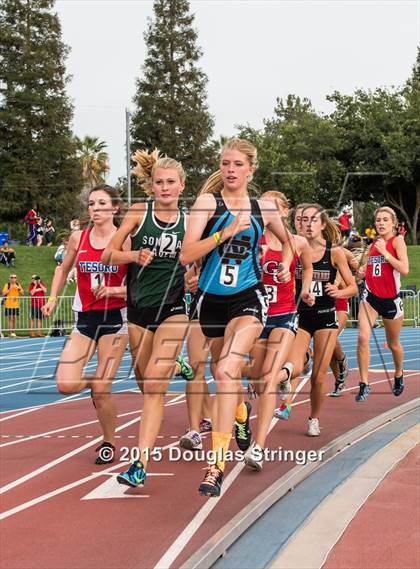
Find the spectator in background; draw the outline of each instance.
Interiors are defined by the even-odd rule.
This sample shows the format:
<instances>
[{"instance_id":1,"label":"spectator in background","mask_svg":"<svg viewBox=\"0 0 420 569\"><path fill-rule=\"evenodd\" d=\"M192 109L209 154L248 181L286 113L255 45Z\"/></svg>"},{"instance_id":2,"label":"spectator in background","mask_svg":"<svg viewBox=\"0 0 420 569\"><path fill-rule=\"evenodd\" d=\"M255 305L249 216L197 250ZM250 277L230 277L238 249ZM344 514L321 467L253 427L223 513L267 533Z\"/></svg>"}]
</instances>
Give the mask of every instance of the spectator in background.
<instances>
[{"instance_id":1,"label":"spectator in background","mask_svg":"<svg viewBox=\"0 0 420 569\"><path fill-rule=\"evenodd\" d=\"M371 226L365 229L366 241L368 245L372 244L377 234L375 228L374 228Z\"/></svg>"},{"instance_id":2,"label":"spectator in background","mask_svg":"<svg viewBox=\"0 0 420 569\"><path fill-rule=\"evenodd\" d=\"M43 335L41 330L43 317L42 308L45 304L45 295L48 288L38 275L32 275L32 280L29 286L29 294L31 297L31 309L30 307L31 330L30 337L42 337Z\"/></svg>"},{"instance_id":3,"label":"spectator in background","mask_svg":"<svg viewBox=\"0 0 420 569\"><path fill-rule=\"evenodd\" d=\"M80 230L80 220L76 218L70 221L70 228L71 232Z\"/></svg>"},{"instance_id":4,"label":"spectator in background","mask_svg":"<svg viewBox=\"0 0 420 569\"><path fill-rule=\"evenodd\" d=\"M402 236L404 238L406 233L405 222L403 221L401 222L399 222L397 229L397 234Z\"/></svg>"},{"instance_id":5,"label":"spectator in background","mask_svg":"<svg viewBox=\"0 0 420 569\"><path fill-rule=\"evenodd\" d=\"M42 246L44 233L43 219L41 217L37 217L36 220L36 230L35 228L36 234L36 246Z\"/></svg>"},{"instance_id":6,"label":"spectator in background","mask_svg":"<svg viewBox=\"0 0 420 569\"><path fill-rule=\"evenodd\" d=\"M24 293L22 286L17 281L17 274L11 274L9 278L9 282L5 284L2 290L3 302L5 309L5 315L8 321L8 329L11 337L16 337L16 319L19 315L20 298Z\"/></svg>"},{"instance_id":7,"label":"spectator in background","mask_svg":"<svg viewBox=\"0 0 420 569\"><path fill-rule=\"evenodd\" d=\"M28 236L26 240L26 243L31 246L35 246L37 243L36 227L37 223L36 218L37 220L36 203L33 206L25 216L24 220L27 225L28 231Z\"/></svg>"},{"instance_id":8,"label":"spectator in background","mask_svg":"<svg viewBox=\"0 0 420 569\"><path fill-rule=\"evenodd\" d=\"M352 215L349 209L345 208L344 208L342 213L339 215L338 220L339 225L341 233L344 239L345 238L349 238L350 234L351 225L351 221Z\"/></svg>"},{"instance_id":9,"label":"spectator in background","mask_svg":"<svg viewBox=\"0 0 420 569\"><path fill-rule=\"evenodd\" d=\"M54 259L59 267L62 264L65 254L68 242L68 237L66 237L62 239L62 244L58 247L56 252L54 256Z\"/></svg>"},{"instance_id":10,"label":"spectator in background","mask_svg":"<svg viewBox=\"0 0 420 569\"><path fill-rule=\"evenodd\" d=\"M55 232L55 228L53 227L53 223L51 219L47 217L44 229L44 231L45 239L47 247L51 247L53 243L53 237Z\"/></svg>"},{"instance_id":11,"label":"spectator in background","mask_svg":"<svg viewBox=\"0 0 420 569\"><path fill-rule=\"evenodd\" d=\"M4 264L8 267L14 267L16 259L15 252L12 248L10 248L8 243L6 240L0 249L0 263Z\"/></svg>"}]
</instances>

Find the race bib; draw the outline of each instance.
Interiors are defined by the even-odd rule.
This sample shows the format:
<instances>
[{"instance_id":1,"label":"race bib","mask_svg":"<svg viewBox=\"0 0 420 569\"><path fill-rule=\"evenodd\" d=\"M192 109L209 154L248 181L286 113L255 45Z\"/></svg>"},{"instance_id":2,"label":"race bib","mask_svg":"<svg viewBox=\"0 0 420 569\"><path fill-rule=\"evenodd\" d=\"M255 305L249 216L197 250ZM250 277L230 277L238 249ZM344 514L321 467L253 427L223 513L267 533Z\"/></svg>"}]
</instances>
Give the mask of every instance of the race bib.
<instances>
[{"instance_id":1,"label":"race bib","mask_svg":"<svg viewBox=\"0 0 420 569\"><path fill-rule=\"evenodd\" d=\"M220 278L219 282L223 285L229 287L235 288L237 285L239 270L239 265L222 264L221 269Z\"/></svg>"},{"instance_id":2,"label":"race bib","mask_svg":"<svg viewBox=\"0 0 420 569\"><path fill-rule=\"evenodd\" d=\"M320 281L312 281L311 284L310 289L310 293L312 293L315 297L319 297L323 296L323 291L322 282Z\"/></svg>"},{"instance_id":3,"label":"race bib","mask_svg":"<svg viewBox=\"0 0 420 569\"><path fill-rule=\"evenodd\" d=\"M381 263L374 263L372 267L372 276L376 277L380 277L381 275Z\"/></svg>"},{"instance_id":4,"label":"race bib","mask_svg":"<svg viewBox=\"0 0 420 569\"><path fill-rule=\"evenodd\" d=\"M104 285L104 283L105 277L103 272L98 272L94 273L91 273L91 288L96 288Z\"/></svg>"},{"instance_id":5,"label":"race bib","mask_svg":"<svg viewBox=\"0 0 420 569\"><path fill-rule=\"evenodd\" d=\"M268 299L268 301L270 304L278 302L277 301L277 287L272 285L265 285L265 288Z\"/></svg>"}]
</instances>

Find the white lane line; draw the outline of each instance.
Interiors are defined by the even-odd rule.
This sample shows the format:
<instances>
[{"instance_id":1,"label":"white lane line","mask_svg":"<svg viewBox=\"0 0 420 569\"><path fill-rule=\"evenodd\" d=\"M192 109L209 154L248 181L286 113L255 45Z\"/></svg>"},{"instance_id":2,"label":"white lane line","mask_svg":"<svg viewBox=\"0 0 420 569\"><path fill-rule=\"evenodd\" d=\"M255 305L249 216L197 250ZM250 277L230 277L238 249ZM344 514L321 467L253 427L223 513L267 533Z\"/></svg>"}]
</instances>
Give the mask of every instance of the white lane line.
<instances>
[{"instance_id":1,"label":"white lane line","mask_svg":"<svg viewBox=\"0 0 420 569\"><path fill-rule=\"evenodd\" d=\"M180 554L187 544L195 535L212 511L223 497L229 488L245 467L245 463L242 462L235 465L229 474L224 478L223 485L223 494L216 498L207 499L205 503L159 560L154 567L154 569L168 569L175 560ZM294 399L307 382L310 376L302 378L293 397ZM280 419L273 418L270 425L268 435Z\"/></svg>"},{"instance_id":2,"label":"white lane line","mask_svg":"<svg viewBox=\"0 0 420 569\"><path fill-rule=\"evenodd\" d=\"M0 514L0 521L51 498L55 496L63 493L87 482L93 479L104 475L127 465L127 462L121 462L118 464L95 473L40 496L17 506ZM166 450L171 447L179 445L178 441L177 441L162 447L162 451ZM180 399L184 395L175 398L171 401L171 405L183 403ZM133 423L133 420L115 430L118 431ZM94 440L91 445L96 444ZM139 416L136 420L140 420Z\"/></svg>"},{"instance_id":3,"label":"white lane line","mask_svg":"<svg viewBox=\"0 0 420 569\"><path fill-rule=\"evenodd\" d=\"M57 458L14 481L0 488L0 495L3 494L40 474L72 457L97 443L102 440L102 436L100 436L87 443L84 445ZM118 432L127 427L139 421L140 419L140 411L139 416L132 420L118 427L115 432ZM181 399L184 395L180 395L170 402L172 405L176 401Z\"/></svg>"}]
</instances>

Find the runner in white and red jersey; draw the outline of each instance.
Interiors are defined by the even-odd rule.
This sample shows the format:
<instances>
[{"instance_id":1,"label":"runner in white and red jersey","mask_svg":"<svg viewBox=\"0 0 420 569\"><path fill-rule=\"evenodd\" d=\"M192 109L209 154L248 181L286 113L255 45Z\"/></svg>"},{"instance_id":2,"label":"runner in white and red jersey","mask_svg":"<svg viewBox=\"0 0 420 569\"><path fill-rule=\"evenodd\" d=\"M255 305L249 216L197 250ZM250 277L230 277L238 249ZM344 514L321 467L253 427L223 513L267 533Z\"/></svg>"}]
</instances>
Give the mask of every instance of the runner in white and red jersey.
<instances>
[{"instance_id":1,"label":"runner in white and red jersey","mask_svg":"<svg viewBox=\"0 0 420 569\"><path fill-rule=\"evenodd\" d=\"M359 270L359 276L366 279L366 288L362 296L359 311L358 357L360 373L359 393L356 397L356 401L364 401L370 392L370 387L368 383L368 375L370 360L370 353L369 342L372 329L378 316L382 316L386 334L388 346L392 352L395 368L393 392L397 397L404 391L403 364L403 348L400 342L400 332L404 317L402 300L399 296L400 286L400 275L406 276L409 271L409 265L406 245L403 238L395 235L398 223L395 211L388 207L380 207L375 212L375 225L379 238L371 245L366 268Z\"/></svg>"},{"instance_id":2,"label":"runner in white and red jersey","mask_svg":"<svg viewBox=\"0 0 420 569\"><path fill-rule=\"evenodd\" d=\"M116 407L111 397L112 381L117 371L128 340L125 318L126 304L126 288L125 284L126 266L106 265L100 261L102 253L117 230L114 220L118 220L122 202L116 189L104 184L94 187L90 192L88 198L88 210L92 225L89 229L74 231L71 235L63 262L56 270L51 288L51 295L43 309L45 315L50 316L56 307L57 297L64 285L69 272L75 262L77 273L77 291L73 307L76 313L76 325L63 350L56 371L57 388L62 393L67 395L79 392L90 386L94 406L103 431L103 442L96 450L98 454L95 464L107 464L113 462L115 447ZM83 377L83 370L97 349L98 364L93 377Z\"/></svg>"},{"instance_id":3,"label":"runner in white and red jersey","mask_svg":"<svg viewBox=\"0 0 420 569\"><path fill-rule=\"evenodd\" d=\"M290 379L293 368L284 365L294 341L297 329L297 321L295 297L295 268L299 258L303 271L303 281L302 296L310 302L309 288L312 278L312 265L310 249L305 238L297 236L292 236L295 253L289 269L292 277L285 283L277 278L283 267L283 255L281 243L267 228L260 243L262 250L262 279L267 293L269 304L267 321L259 339L250 353L252 364L249 370L249 378L259 398L256 439L246 452L244 458L245 464L257 471L262 469L265 442L276 404L280 371L283 367L288 373L288 379L279 387L286 392L290 391ZM288 212L288 200L283 193L276 191L268 191L262 195L262 199L267 198L274 200L282 217L287 220Z\"/></svg>"}]
</instances>

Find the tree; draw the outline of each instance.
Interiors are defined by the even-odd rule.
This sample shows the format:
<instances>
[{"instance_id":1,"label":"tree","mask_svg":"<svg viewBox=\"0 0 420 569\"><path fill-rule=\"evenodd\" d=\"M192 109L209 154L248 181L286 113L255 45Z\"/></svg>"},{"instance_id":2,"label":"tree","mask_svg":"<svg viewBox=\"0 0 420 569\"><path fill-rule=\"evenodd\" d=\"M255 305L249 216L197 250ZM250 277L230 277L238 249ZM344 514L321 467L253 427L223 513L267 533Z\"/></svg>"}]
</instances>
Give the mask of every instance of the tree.
<instances>
[{"instance_id":1,"label":"tree","mask_svg":"<svg viewBox=\"0 0 420 569\"><path fill-rule=\"evenodd\" d=\"M90 189L94 186L105 181L105 176L109 169L109 158L108 154L105 150L107 144L95 137L86 136L82 139L75 137L76 150L76 154L80 161L83 181L85 189Z\"/></svg>"},{"instance_id":2,"label":"tree","mask_svg":"<svg viewBox=\"0 0 420 569\"><path fill-rule=\"evenodd\" d=\"M206 91L207 77L197 65L202 53L197 46L197 33L193 26L194 16L189 13L189 2L185 0L154 0L154 19L148 23L148 28L144 37L148 52L142 70L142 77L136 81L137 89L134 99L136 109L133 115L131 133L133 142L132 149L145 148L152 150L156 147L169 156L181 160L187 173L186 193L194 195L204 177L208 175L215 162L216 144L211 141L213 129L213 119L209 113L206 101Z\"/></svg>"},{"instance_id":3,"label":"tree","mask_svg":"<svg viewBox=\"0 0 420 569\"><path fill-rule=\"evenodd\" d=\"M273 118L264 121L264 129L260 131L255 130L248 126L239 127L239 136L249 139L257 147L259 166L255 176L255 181L263 191L276 187L285 193L293 206L302 201L318 201L330 209L334 209L338 202L345 173L341 164L335 157L340 144L336 136L334 127L328 119L317 114L309 100L290 94L286 100L277 99Z\"/></svg>"},{"instance_id":4,"label":"tree","mask_svg":"<svg viewBox=\"0 0 420 569\"><path fill-rule=\"evenodd\" d=\"M337 106L330 117L343 144L337 156L349 172L353 172L349 185L349 191L352 198L364 201L374 200L382 204L387 203L397 210L397 214L405 219L412 243L417 245L418 222L420 207L420 150L418 142L420 135L420 51L411 77L403 87L398 89L377 89L373 92L369 91L359 90L350 96L336 92L327 98Z\"/></svg>"},{"instance_id":5,"label":"tree","mask_svg":"<svg viewBox=\"0 0 420 569\"><path fill-rule=\"evenodd\" d=\"M0 203L0 217L5 221L14 221L21 218L28 206L35 202L42 213L54 216L58 222L66 222L75 212L75 195L80 191L81 181L70 125L72 119L73 109L66 95L65 88L69 79L65 72L65 60L69 49L61 42L61 29L57 15L51 12L54 0L0 0L0 189L4 198Z\"/></svg>"}]
</instances>

